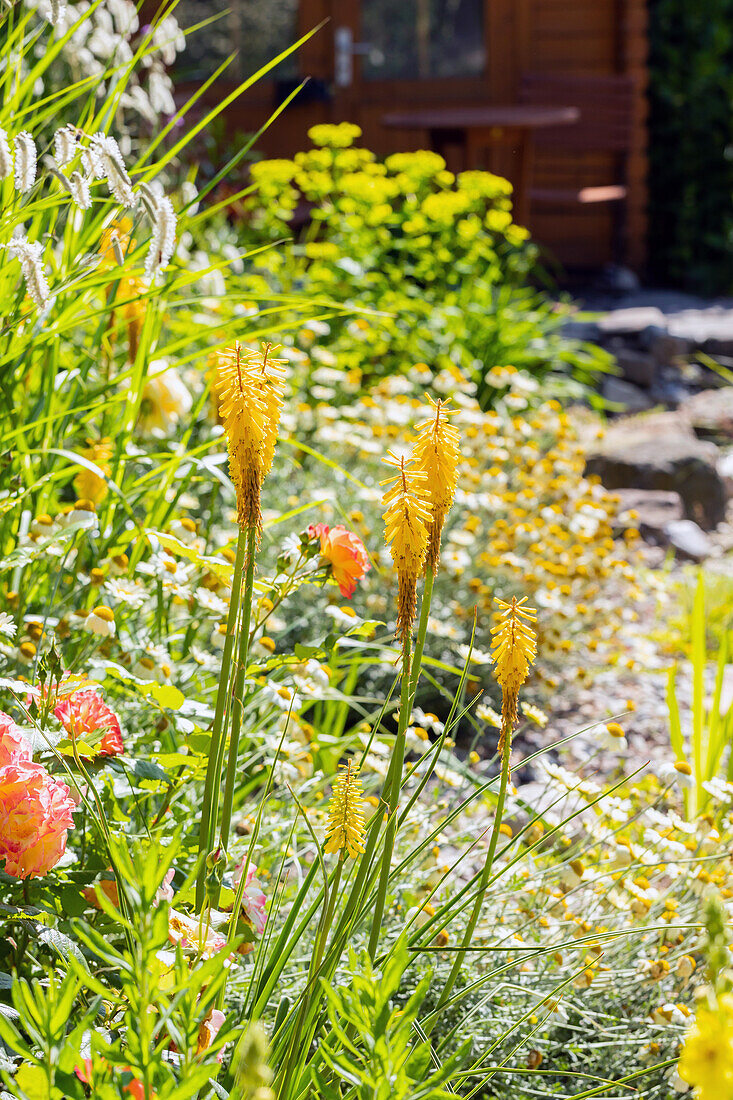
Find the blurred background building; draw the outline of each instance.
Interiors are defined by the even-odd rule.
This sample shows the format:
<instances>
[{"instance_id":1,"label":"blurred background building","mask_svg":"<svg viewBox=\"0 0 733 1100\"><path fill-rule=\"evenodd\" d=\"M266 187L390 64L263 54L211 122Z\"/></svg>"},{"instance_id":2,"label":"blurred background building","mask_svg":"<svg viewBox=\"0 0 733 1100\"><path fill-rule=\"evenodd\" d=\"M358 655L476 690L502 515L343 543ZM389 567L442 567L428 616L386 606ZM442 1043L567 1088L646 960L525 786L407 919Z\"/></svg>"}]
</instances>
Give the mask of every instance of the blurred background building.
<instances>
[{"instance_id":1,"label":"blurred background building","mask_svg":"<svg viewBox=\"0 0 733 1100\"><path fill-rule=\"evenodd\" d=\"M615 264L699 291L730 279L733 175L732 137L733 0L709 0L705 6L678 0L268 0L180 0L175 13L184 28L206 23L191 35L174 77L182 98L236 53L208 97L220 97L320 23L318 32L235 101L226 116L229 134L257 132L277 106L307 77L307 85L257 141L257 149L266 156L290 156L307 143L307 127L319 122L352 121L362 126L364 144L380 153L431 147L443 153L452 171L479 166L506 176L515 184L518 220L526 222L537 240L568 269L584 272Z\"/></svg>"}]
</instances>

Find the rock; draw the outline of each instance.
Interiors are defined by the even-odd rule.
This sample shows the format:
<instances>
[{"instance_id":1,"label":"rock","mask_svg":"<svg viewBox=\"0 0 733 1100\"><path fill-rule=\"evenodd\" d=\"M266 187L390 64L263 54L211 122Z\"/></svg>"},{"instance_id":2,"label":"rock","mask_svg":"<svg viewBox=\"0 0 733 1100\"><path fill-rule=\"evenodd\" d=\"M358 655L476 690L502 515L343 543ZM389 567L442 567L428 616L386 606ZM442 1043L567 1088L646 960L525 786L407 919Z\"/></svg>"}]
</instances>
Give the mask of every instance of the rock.
<instances>
[{"instance_id":1,"label":"rock","mask_svg":"<svg viewBox=\"0 0 733 1100\"><path fill-rule=\"evenodd\" d=\"M587 459L586 473L598 475L605 486L612 490L623 488L655 489L677 492L682 499L685 517L693 520L705 529L713 529L725 516L725 492L723 482L716 468L717 450L713 444L701 441L694 434L685 418L676 413L659 413L620 421L609 428L603 441Z\"/></svg>"},{"instance_id":2,"label":"rock","mask_svg":"<svg viewBox=\"0 0 733 1100\"><path fill-rule=\"evenodd\" d=\"M657 365L655 359L650 355L643 352L628 348L623 348L615 353L618 366L622 373L624 379L638 386L648 388L653 385L655 378Z\"/></svg>"},{"instance_id":3,"label":"rock","mask_svg":"<svg viewBox=\"0 0 733 1100\"><path fill-rule=\"evenodd\" d=\"M604 336L623 335L639 335L652 325L666 333L667 329L664 315L661 310L655 307L644 306L613 310L601 319L598 323L599 332Z\"/></svg>"},{"instance_id":4,"label":"rock","mask_svg":"<svg viewBox=\"0 0 733 1100\"><path fill-rule=\"evenodd\" d=\"M677 359L684 358L692 352L693 348L692 342L684 337L673 335L655 326L651 326L641 334L641 344L659 365L667 365L673 363Z\"/></svg>"},{"instance_id":5,"label":"rock","mask_svg":"<svg viewBox=\"0 0 733 1100\"><path fill-rule=\"evenodd\" d=\"M718 460L717 467L717 471L723 482L727 498L732 500L733 496L733 450L721 455Z\"/></svg>"},{"instance_id":6,"label":"rock","mask_svg":"<svg viewBox=\"0 0 733 1100\"><path fill-rule=\"evenodd\" d=\"M678 492L629 488L617 490L616 495L620 498L617 519L618 534L628 527L636 527L645 541L654 545L668 546L669 540L666 529L669 524L683 519L683 504Z\"/></svg>"},{"instance_id":7,"label":"rock","mask_svg":"<svg viewBox=\"0 0 733 1100\"><path fill-rule=\"evenodd\" d=\"M563 336L570 339L574 339L586 342L598 342L600 332L598 324L594 321L568 320L563 323L561 330Z\"/></svg>"},{"instance_id":8,"label":"rock","mask_svg":"<svg viewBox=\"0 0 733 1100\"><path fill-rule=\"evenodd\" d=\"M721 389L709 389L694 395L682 403L679 410L688 420L694 431L700 438L727 441L733 440L733 386L727 386Z\"/></svg>"},{"instance_id":9,"label":"rock","mask_svg":"<svg viewBox=\"0 0 733 1100\"><path fill-rule=\"evenodd\" d=\"M645 411L652 407L653 402L644 391L632 383L616 377L611 376L605 378L602 385L602 395L610 403L623 406L623 411L632 413Z\"/></svg>"},{"instance_id":10,"label":"rock","mask_svg":"<svg viewBox=\"0 0 733 1100\"><path fill-rule=\"evenodd\" d=\"M668 318L668 330L671 335L683 337L712 355L733 355L733 311L717 305L703 309L692 309L684 310Z\"/></svg>"},{"instance_id":11,"label":"rock","mask_svg":"<svg viewBox=\"0 0 733 1100\"><path fill-rule=\"evenodd\" d=\"M686 560L701 562L711 554L713 548L710 540L703 530L693 521L686 519L681 519L668 523L665 530L669 544L675 551L676 555Z\"/></svg>"},{"instance_id":12,"label":"rock","mask_svg":"<svg viewBox=\"0 0 733 1100\"><path fill-rule=\"evenodd\" d=\"M677 370L667 367L660 367L654 383L649 392L651 399L657 404L661 404L676 408L691 396L690 388Z\"/></svg>"}]
</instances>

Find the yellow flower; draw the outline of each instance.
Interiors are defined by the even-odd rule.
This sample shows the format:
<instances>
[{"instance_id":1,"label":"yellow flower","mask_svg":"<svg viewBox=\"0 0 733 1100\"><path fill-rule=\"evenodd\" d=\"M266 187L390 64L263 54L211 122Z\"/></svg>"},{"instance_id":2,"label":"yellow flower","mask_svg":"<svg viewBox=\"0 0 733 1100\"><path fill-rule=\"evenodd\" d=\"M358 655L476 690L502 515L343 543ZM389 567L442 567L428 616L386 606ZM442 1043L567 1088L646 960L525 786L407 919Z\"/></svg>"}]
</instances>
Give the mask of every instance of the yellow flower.
<instances>
[{"instance_id":1,"label":"yellow flower","mask_svg":"<svg viewBox=\"0 0 733 1100\"><path fill-rule=\"evenodd\" d=\"M279 347L263 342L260 351L253 351L248 355L250 369L254 371L259 380L260 390L265 411L265 430L264 447L261 458L263 480L270 471L274 456L283 404L284 372L283 368L287 360L275 358L271 353Z\"/></svg>"},{"instance_id":2,"label":"yellow flower","mask_svg":"<svg viewBox=\"0 0 733 1100\"><path fill-rule=\"evenodd\" d=\"M261 484L272 465L283 401L282 393L283 379L281 369L285 361L271 356L272 345L263 343L260 351L246 350L237 342L233 348L216 354L217 377L215 385L220 405L220 415L227 435L231 476L237 495L238 522L242 528L261 528L260 498Z\"/></svg>"},{"instance_id":3,"label":"yellow flower","mask_svg":"<svg viewBox=\"0 0 733 1100\"><path fill-rule=\"evenodd\" d=\"M513 598L510 604L497 598L495 602L500 609L499 623L490 630L494 636L492 647L496 678L502 689L502 729L499 744L499 751L503 749L506 736L510 734L518 719L517 704L519 689L529 674L530 666L536 657L536 636L530 624L536 620L536 610L521 606L527 601L525 596L520 602Z\"/></svg>"},{"instance_id":4,"label":"yellow flower","mask_svg":"<svg viewBox=\"0 0 733 1100\"><path fill-rule=\"evenodd\" d=\"M429 540L425 566L435 573L438 567L442 528L448 511L453 501L458 477L459 448L460 438L458 430L448 422L447 402L440 400L436 402L428 396L435 413L421 428L413 450L413 459L416 467L425 474L425 495L431 506L432 516L429 528Z\"/></svg>"},{"instance_id":5,"label":"yellow flower","mask_svg":"<svg viewBox=\"0 0 733 1100\"><path fill-rule=\"evenodd\" d=\"M695 1100L733 1100L733 995L722 994L715 1005L702 1004L697 1013L695 1021L685 1038L678 1066L679 1073L683 1080L694 1086Z\"/></svg>"},{"instance_id":6,"label":"yellow flower","mask_svg":"<svg viewBox=\"0 0 733 1100\"><path fill-rule=\"evenodd\" d=\"M358 854L364 852L364 818L362 806L361 781L358 777L358 768L349 763L341 766L341 772L334 785L326 830L327 841L325 848L326 853L344 852L352 858L357 858Z\"/></svg>"},{"instance_id":7,"label":"yellow flower","mask_svg":"<svg viewBox=\"0 0 733 1100\"><path fill-rule=\"evenodd\" d=\"M396 633L406 645L409 641L416 610L416 584L424 566L428 542L428 526L431 521L431 507L423 498L423 486L426 476L422 471L413 469L411 463L389 452L385 462L400 471L397 477L384 480L381 485L390 485L383 498L383 504L387 506L384 513L386 542L391 548L391 553L398 575L398 616Z\"/></svg>"},{"instance_id":8,"label":"yellow flower","mask_svg":"<svg viewBox=\"0 0 733 1100\"><path fill-rule=\"evenodd\" d=\"M85 468L81 468L75 478L73 484L78 497L90 500L96 504L102 502L106 497L108 490L106 480L96 473ZM105 475L109 476L111 471L109 463L113 450L110 440L106 438L96 443L88 439L88 447L81 452L82 457L95 464Z\"/></svg>"},{"instance_id":9,"label":"yellow flower","mask_svg":"<svg viewBox=\"0 0 733 1100\"><path fill-rule=\"evenodd\" d=\"M266 425L266 413L259 381L249 367L246 353L238 341L234 347L218 354L218 388L220 404L220 413L226 432L228 444L230 475L236 491L237 503L237 520L241 527L261 529L260 497L262 477L262 460L265 447Z\"/></svg>"}]
</instances>

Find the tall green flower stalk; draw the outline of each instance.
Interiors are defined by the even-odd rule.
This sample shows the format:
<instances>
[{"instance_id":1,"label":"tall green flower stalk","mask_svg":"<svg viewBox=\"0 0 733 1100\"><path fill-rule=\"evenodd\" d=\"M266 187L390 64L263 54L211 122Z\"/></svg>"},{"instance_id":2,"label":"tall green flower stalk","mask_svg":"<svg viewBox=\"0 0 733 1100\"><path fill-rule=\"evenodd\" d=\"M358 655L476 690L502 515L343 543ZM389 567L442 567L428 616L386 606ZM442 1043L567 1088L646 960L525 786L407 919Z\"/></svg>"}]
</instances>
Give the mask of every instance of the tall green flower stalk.
<instances>
[{"instance_id":1,"label":"tall green flower stalk","mask_svg":"<svg viewBox=\"0 0 733 1100\"><path fill-rule=\"evenodd\" d=\"M445 401L428 398L431 406L429 416L419 429L410 461L391 455L384 461L399 471L398 476L381 483L389 486L384 496L386 536L398 574L398 616L396 632L402 643L401 699L397 736L383 795L388 808L388 822L369 942L369 954L375 957L384 909L397 828L397 813L404 763L406 736L417 688L428 627L433 585L439 564L442 529L455 494L460 456L458 431L449 424ZM424 572L425 582L414 658L412 652L412 632L416 611L417 577Z\"/></svg>"},{"instance_id":2,"label":"tall green flower stalk","mask_svg":"<svg viewBox=\"0 0 733 1100\"><path fill-rule=\"evenodd\" d=\"M291 1082L296 1076L299 1053L299 1040L305 1024L306 1030L305 1048L311 1042L314 1012L320 999L319 980L326 947L338 901L343 867L347 858L357 859L364 854L364 823L362 795L358 769L351 761L341 767L341 773L334 784L326 829L325 854L338 853L338 862L329 882L325 881L325 867L323 907L299 1012L290 1040L286 1057L276 1083L277 1094L282 1098L288 1095Z\"/></svg>"},{"instance_id":3,"label":"tall green flower stalk","mask_svg":"<svg viewBox=\"0 0 733 1100\"><path fill-rule=\"evenodd\" d=\"M404 762L406 731L410 718L412 633L416 610L417 580L423 570L428 543L428 527L431 521L431 510L422 487L427 475L421 470L416 468L412 459L399 458L390 452L384 462L398 470L397 476L385 480L382 484L388 486L383 498L386 540L389 545L398 576L398 613L396 633L402 643L401 696L397 736L383 795L389 813L376 900L369 941L369 954L374 958L381 928L397 825L397 812Z\"/></svg>"},{"instance_id":4,"label":"tall green flower stalk","mask_svg":"<svg viewBox=\"0 0 733 1100\"><path fill-rule=\"evenodd\" d=\"M486 857L479 881L474 905L452 968L441 995L437 1010L441 1009L448 1000L460 973L465 954L470 948L492 872L501 827L510 769L512 733L517 721L517 706L519 690L529 674L530 666L536 655L536 637L531 625L536 619L536 611L522 606L527 598L518 601L514 597L510 604L495 600L500 609L499 623L491 629L494 636L492 644L496 678L502 689L502 722L499 749L501 756L500 786L492 831Z\"/></svg>"},{"instance_id":5,"label":"tall green flower stalk","mask_svg":"<svg viewBox=\"0 0 733 1100\"><path fill-rule=\"evenodd\" d=\"M217 905L220 889L220 877L215 874L207 900L206 872L225 864L234 801L250 639L256 551L261 531L261 484L272 466L282 405L282 361L271 357L271 345L266 344L257 352L248 351L237 342L233 347L218 354L215 386L227 438L230 474L236 493L239 534L228 620L207 769L199 842L200 862L196 887L197 906L200 912L207 901ZM222 773L227 746L225 737L229 728L229 738L220 832L219 853L214 851ZM237 659L232 663L233 648L238 640Z\"/></svg>"},{"instance_id":6,"label":"tall green flower stalk","mask_svg":"<svg viewBox=\"0 0 733 1100\"><path fill-rule=\"evenodd\" d=\"M235 673L231 715L231 725L225 787L220 835L221 848L226 852L230 830L241 725L244 688L250 641L255 555L257 536L257 528L251 527L247 530L246 573L244 584L242 619L240 628L239 649Z\"/></svg>"},{"instance_id":7,"label":"tall green flower stalk","mask_svg":"<svg viewBox=\"0 0 733 1100\"><path fill-rule=\"evenodd\" d=\"M212 850L219 805L221 766L226 735L225 716L230 695L230 673L239 609L243 568L247 542L245 532L240 529L234 566L226 635L222 657L204 790L199 837L199 857L201 861L196 887L196 900L197 910L201 911L205 896L205 855Z\"/></svg>"}]
</instances>

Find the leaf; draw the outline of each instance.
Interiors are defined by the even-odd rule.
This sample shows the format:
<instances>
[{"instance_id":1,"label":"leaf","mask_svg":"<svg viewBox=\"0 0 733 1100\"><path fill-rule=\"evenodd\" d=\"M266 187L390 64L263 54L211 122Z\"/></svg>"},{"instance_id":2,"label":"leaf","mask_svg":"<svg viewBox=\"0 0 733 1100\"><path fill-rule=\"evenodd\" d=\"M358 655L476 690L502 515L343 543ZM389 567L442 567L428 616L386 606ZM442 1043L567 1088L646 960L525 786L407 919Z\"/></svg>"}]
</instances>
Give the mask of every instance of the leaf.
<instances>
[{"instance_id":1,"label":"leaf","mask_svg":"<svg viewBox=\"0 0 733 1100\"><path fill-rule=\"evenodd\" d=\"M21 547L17 547L4 558L0 560L0 573L13 568L25 566L37 558L43 555L49 547L57 548L73 540L78 532L88 528L87 524L82 522L71 524L57 532L52 536Z\"/></svg>"},{"instance_id":2,"label":"leaf","mask_svg":"<svg viewBox=\"0 0 733 1100\"><path fill-rule=\"evenodd\" d=\"M676 666L671 666L668 671L666 695L669 717L671 746L676 759L682 761L685 757L685 749L681 726L679 710L676 693Z\"/></svg>"},{"instance_id":3,"label":"leaf","mask_svg":"<svg viewBox=\"0 0 733 1100\"><path fill-rule=\"evenodd\" d=\"M161 684L154 682L140 688L143 694L150 694L161 706L171 710L179 710L185 702L185 696L175 685L165 684Z\"/></svg>"},{"instance_id":4,"label":"leaf","mask_svg":"<svg viewBox=\"0 0 733 1100\"><path fill-rule=\"evenodd\" d=\"M39 941L48 945L58 952L64 959L68 959L70 956L83 961L83 955L76 943L68 937L55 929L40 927L37 933L37 937Z\"/></svg>"},{"instance_id":5,"label":"leaf","mask_svg":"<svg viewBox=\"0 0 733 1100\"><path fill-rule=\"evenodd\" d=\"M208 1083L215 1095L221 1099L219 1100L228 1100L230 1093L226 1091L223 1087L211 1078L209 1078Z\"/></svg>"},{"instance_id":6,"label":"leaf","mask_svg":"<svg viewBox=\"0 0 733 1100\"><path fill-rule=\"evenodd\" d=\"M134 761L131 770L133 776L138 779L153 780L164 782L170 782L169 774L157 763L151 760L139 760Z\"/></svg>"},{"instance_id":7,"label":"leaf","mask_svg":"<svg viewBox=\"0 0 733 1100\"><path fill-rule=\"evenodd\" d=\"M194 548L186 545L172 535L148 529L145 532L154 548L156 542L165 549L192 562L202 568L210 572L226 583L231 584L234 566L222 559L201 554Z\"/></svg>"},{"instance_id":8,"label":"leaf","mask_svg":"<svg viewBox=\"0 0 733 1100\"><path fill-rule=\"evenodd\" d=\"M62 908L69 916L79 916L83 914L88 907L85 899L81 893L73 886L65 886L61 891L59 896Z\"/></svg>"},{"instance_id":9,"label":"leaf","mask_svg":"<svg viewBox=\"0 0 733 1100\"><path fill-rule=\"evenodd\" d=\"M24 1064L18 1069L15 1079L18 1086L29 1100L50 1100L50 1096L46 1071L42 1067Z\"/></svg>"}]
</instances>

